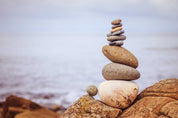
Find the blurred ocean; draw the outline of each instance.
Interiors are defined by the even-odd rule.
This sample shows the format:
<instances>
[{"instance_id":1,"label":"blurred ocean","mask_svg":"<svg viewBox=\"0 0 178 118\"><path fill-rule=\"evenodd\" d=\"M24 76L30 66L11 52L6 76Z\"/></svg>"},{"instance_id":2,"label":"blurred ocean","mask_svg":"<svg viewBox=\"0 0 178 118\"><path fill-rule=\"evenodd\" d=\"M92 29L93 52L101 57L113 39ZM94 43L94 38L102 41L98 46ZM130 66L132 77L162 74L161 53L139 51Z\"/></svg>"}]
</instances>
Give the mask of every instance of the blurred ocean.
<instances>
[{"instance_id":1,"label":"blurred ocean","mask_svg":"<svg viewBox=\"0 0 178 118\"><path fill-rule=\"evenodd\" d=\"M101 73L103 66L110 62L102 53L102 46L107 45L106 35L100 34L70 34L72 35L64 34L32 34L0 34L0 101L4 100L8 95L12 94L24 97L32 100L41 104L55 103L67 107L71 104L78 98L84 94L86 94L85 90L87 86L92 84L98 86L103 81L105 81ZM139 65L138 69L141 74L141 78L135 82L139 83L140 91L158 81L168 78L178 78L178 34L144 34L132 34L126 33L127 38L124 42L124 46L137 57L139 61ZM96 98L100 98L97 95Z\"/></svg>"}]
</instances>

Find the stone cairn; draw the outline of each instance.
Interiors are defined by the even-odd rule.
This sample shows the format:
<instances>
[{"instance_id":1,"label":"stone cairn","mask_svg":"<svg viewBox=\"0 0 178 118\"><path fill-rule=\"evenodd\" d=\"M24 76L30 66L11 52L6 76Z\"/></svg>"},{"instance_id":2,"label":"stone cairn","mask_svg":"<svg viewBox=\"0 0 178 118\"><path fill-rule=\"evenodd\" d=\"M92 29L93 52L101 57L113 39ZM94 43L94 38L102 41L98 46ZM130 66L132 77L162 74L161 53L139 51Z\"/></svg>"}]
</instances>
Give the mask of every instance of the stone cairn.
<instances>
[{"instance_id":1,"label":"stone cairn","mask_svg":"<svg viewBox=\"0 0 178 118\"><path fill-rule=\"evenodd\" d=\"M103 76L106 80L99 85L98 89L98 93L101 100L106 104L117 108L124 109L131 105L137 96L139 89L137 83L131 81L131 80L135 80L139 78L140 77L140 73L136 69L138 66L138 61L136 57L133 54L123 47L122 48L123 42L126 38L126 36L122 35L124 32L122 29L121 19L118 19L111 22L112 26L112 29L108 35L107 33L107 40L109 41L109 45L107 45L103 46L102 51L105 56L106 57L112 62L104 66L102 73Z\"/></svg>"}]
</instances>

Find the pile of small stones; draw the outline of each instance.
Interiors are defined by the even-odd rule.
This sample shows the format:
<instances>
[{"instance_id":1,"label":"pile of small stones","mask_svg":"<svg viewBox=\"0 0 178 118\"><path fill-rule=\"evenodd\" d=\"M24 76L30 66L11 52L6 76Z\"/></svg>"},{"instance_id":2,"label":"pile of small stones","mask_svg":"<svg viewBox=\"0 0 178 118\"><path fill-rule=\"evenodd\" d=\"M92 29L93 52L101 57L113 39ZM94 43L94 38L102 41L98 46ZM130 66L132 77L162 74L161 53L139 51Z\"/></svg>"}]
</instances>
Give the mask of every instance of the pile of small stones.
<instances>
[{"instance_id":1,"label":"pile of small stones","mask_svg":"<svg viewBox=\"0 0 178 118\"><path fill-rule=\"evenodd\" d=\"M126 36L121 34L125 33L124 32L124 30L122 30L122 24L120 19L116 20L115 20L111 22L112 26L113 24L112 29L108 35L107 33L107 38L108 36L107 40L109 41L109 45L114 46L122 46L124 44L123 41L124 40L126 39Z\"/></svg>"}]
</instances>

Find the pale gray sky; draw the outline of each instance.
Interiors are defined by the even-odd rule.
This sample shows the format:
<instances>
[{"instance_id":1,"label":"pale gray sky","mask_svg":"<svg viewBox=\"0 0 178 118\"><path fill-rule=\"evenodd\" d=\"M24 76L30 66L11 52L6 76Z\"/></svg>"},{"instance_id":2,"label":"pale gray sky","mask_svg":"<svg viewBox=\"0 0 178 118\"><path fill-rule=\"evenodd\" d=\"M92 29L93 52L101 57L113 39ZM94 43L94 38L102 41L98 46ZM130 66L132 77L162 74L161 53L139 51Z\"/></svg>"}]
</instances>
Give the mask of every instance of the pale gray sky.
<instances>
[{"instance_id":1,"label":"pale gray sky","mask_svg":"<svg viewBox=\"0 0 178 118\"><path fill-rule=\"evenodd\" d=\"M123 21L123 27L129 32L151 32L162 33L171 32L178 33L178 1L176 0L0 0L0 32L10 33L13 32L83 32L104 32L108 31L111 26L110 21L114 19L121 18Z\"/></svg>"}]
</instances>

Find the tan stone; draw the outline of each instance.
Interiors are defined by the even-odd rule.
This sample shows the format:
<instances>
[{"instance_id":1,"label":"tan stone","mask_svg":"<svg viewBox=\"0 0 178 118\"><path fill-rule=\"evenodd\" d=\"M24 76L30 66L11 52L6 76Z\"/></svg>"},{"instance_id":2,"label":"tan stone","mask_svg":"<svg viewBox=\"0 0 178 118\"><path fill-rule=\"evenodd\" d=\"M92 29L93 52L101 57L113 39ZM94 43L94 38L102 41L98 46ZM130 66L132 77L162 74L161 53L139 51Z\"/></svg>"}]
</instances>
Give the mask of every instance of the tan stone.
<instances>
[{"instance_id":1,"label":"tan stone","mask_svg":"<svg viewBox=\"0 0 178 118\"><path fill-rule=\"evenodd\" d=\"M136 57L130 52L126 49L122 47L117 46L113 46L105 45L104 47L103 45L102 51L103 53L109 60L113 62L122 64L130 66L136 68L138 67L138 61Z\"/></svg>"},{"instance_id":2,"label":"tan stone","mask_svg":"<svg viewBox=\"0 0 178 118\"><path fill-rule=\"evenodd\" d=\"M114 80L108 80L110 81L105 81L100 84L98 88L98 91L100 99L106 104L110 106L116 107L117 108L124 109L133 103L133 102L137 96L139 89L138 85L137 84L137 83L130 81Z\"/></svg>"},{"instance_id":3,"label":"tan stone","mask_svg":"<svg viewBox=\"0 0 178 118\"><path fill-rule=\"evenodd\" d=\"M143 98L124 111L123 112L118 118L156 118L160 115L160 111L163 106L170 102L175 101L174 99L167 97L145 97Z\"/></svg>"},{"instance_id":4,"label":"tan stone","mask_svg":"<svg viewBox=\"0 0 178 118\"><path fill-rule=\"evenodd\" d=\"M135 80L139 78L140 76L139 70L138 72L135 68L121 64L115 63L108 63L110 64L105 65L102 70L102 74L105 79L108 80Z\"/></svg>"},{"instance_id":5,"label":"tan stone","mask_svg":"<svg viewBox=\"0 0 178 118\"><path fill-rule=\"evenodd\" d=\"M116 28L115 28L110 31L111 33L119 30L122 30L122 27L118 27Z\"/></svg>"},{"instance_id":6,"label":"tan stone","mask_svg":"<svg viewBox=\"0 0 178 118\"><path fill-rule=\"evenodd\" d=\"M94 99L93 97L88 95L83 95L85 96L80 97L76 102L67 109L61 117L64 118L116 118L122 111L119 109L108 106L103 103L99 101Z\"/></svg>"},{"instance_id":7,"label":"tan stone","mask_svg":"<svg viewBox=\"0 0 178 118\"><path fill-rule=\"evenodd\" d=\"M157 83L156 83L153 85L147 88L141 92L137 98L140 99L146 96L155 96L170 97L176 99L178 99L178 79L166 79L161 81Z\"/></svg>"},{"instance_id":8,"label":"tan stone","mask_svg":"<svg viewBox=\"0 0 178 118\"><path fill-rule=\"evenodd\" d=\"M172 118L178 118L178 100L171 102L167 104L161 108L160 113Z\"/></svg>"},{"instance_id":9,"label":"tan stone","mask_svg":"<svg viewBox=\"0 0 178 118\"><path fill-rule=\"evenodd\" d=\"M122 20L121 19L117 19L115 20L114 20L110 23L113 25L119 25L117 24L121 23Z\"/></svg>"}]
</instances>

